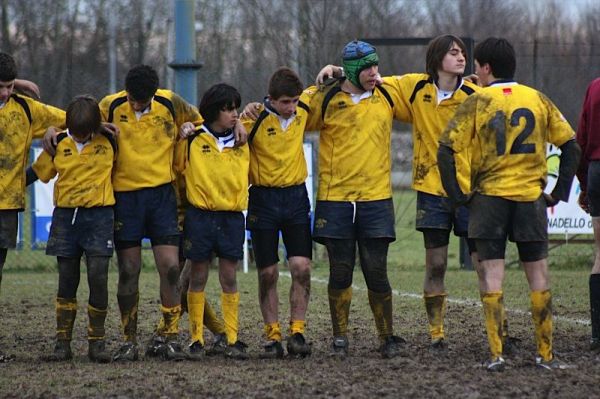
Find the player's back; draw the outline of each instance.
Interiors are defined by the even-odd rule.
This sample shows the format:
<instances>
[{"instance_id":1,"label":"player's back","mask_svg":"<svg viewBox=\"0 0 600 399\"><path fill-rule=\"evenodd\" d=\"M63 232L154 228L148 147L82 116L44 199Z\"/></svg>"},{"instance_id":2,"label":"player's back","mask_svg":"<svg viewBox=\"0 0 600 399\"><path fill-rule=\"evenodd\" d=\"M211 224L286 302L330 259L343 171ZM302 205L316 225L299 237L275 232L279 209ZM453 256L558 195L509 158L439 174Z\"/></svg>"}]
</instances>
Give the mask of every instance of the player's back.
<instances>
[{"instance_id":1,"label":"player's back","mask_svg":"<svg viewBox=\"0 0 600 399\"><path fill-rule=\"evenodd\" d=\"M573 131L556 106L544 95L536 90L512 81L497 81L477 94L477 107L475 123L478 143L473 150L473 187L484 194L504 197L519 201L531 201L538 198L546 183L546 142L559 146L574 136Z\"/></svg>"}]
</instances>

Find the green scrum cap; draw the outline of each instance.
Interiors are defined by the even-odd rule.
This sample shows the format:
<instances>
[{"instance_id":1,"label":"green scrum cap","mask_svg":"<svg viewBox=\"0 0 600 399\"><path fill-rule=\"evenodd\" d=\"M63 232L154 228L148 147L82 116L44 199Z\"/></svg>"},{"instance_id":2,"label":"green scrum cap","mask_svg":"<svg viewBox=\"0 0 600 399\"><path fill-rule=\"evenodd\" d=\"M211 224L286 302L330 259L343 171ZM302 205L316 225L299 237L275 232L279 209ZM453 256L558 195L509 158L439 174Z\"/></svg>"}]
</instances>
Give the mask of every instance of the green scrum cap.
<instances>
[{"instance_id":1,"label":"green scrum cap","mask_svg":"<svg viewBox=\"0 0 600 399\"><path fill-rule=\"evenodd\" d=\"M342 63L347 79L356 86L364 90L364 89L360 83L359 76L363 70L379 64L379 59L375 47L368 43L362 41L354 40L346 45L343 50L342 57Z\"/></svg>"}]
</instances>

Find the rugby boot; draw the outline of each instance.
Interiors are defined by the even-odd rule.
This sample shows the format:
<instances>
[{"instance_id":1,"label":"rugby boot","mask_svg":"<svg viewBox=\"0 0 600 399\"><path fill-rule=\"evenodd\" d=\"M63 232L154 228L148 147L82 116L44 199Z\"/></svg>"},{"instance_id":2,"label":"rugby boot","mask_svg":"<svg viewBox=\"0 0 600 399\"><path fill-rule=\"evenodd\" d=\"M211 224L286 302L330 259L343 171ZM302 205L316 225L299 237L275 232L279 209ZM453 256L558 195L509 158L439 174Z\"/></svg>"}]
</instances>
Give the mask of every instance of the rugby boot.
<instances>
[{"instance_id":1,"label":"rugby boot","mask_svg":"<svg viewBox=\"0 0 600 399\"><path fill-rule=\"evenodd\" d=\"M237 340L234 344L228 345L224 353L225 357L238 360L245 360L249 358L249 356L246 351L247 345L241 341Z\"/></svg>"},{"instance_id":2,"label":"rugby boot","mask_svg":"<svg viewBox=\"0 0 600 399\"><path fill-rule=\"evenodd\" d=\"M118 362L137 361L139 358L139 351L137 345L133 342L125 342L115 353L113 356L113 361Z\"/></svg>"},{"instance_id":3,"label":"rugby boot","mask_svg":"<svg viewBox=\"0 0 600 399\"><path fill-rule=\"evenodd\" d=\"M98 363L111 363L112 357L106 349L104 340L88 340L88 356L90 361Z\"/></svg>"},{"instance_id":4,"label":"rugby boot","mask_svg":"<svg viewBox=\"0 0 600 399\"><path fill-rule=\"evenodd\" d=\"M45 359L48 361L64 361L71 360L73 356L70 344L70 340L57 340L52 354L51 354Z\"/></svg>"},{"instance_id":5,"label":"rugby boot","mask_svg":"<svg viewBox=\"0 0 600 399\"><path fill-rule=\"evenodd\" d=\"M209 356L223 355L227 347L226 335L224 333L222 334L218 334L214 336L214 340L212 344L206 351L206 355Z\"/></svg>"},{"instance_id":6,"label":"rugby boot","mask_svg":"<svg viewBox=\"0 0 600 399\"><path fill-rule=\"evenodd\" d=\"M447 350L448 346L444 338L439 338L431 341L430 347L430 351L431 350L435 352L443 352Z\"/></svg>"},{"instance_id":7,"label":"rugby boot","mask_svg":"<svg viewBox=\"0 0 600 399\"><path fill-rule=\"evenodd\" d=\"M407 343L403 338L397 336L393 336L386 337L380 347L379 351L384 359L388 359L393 358L401 354L401 350L400 345Z\"/></svg>"},{"instance_id":8,"label":"rugby boot","mask_svg":"<svg viewBox=\"0 0 600 399\"><path fill-rule=\"evenodd\" d=\"M341 359L345 359L348 354L348 348L349 344L348 340L346 336L337 336L333 338L332 345L332 350L330 354L333 358L334 357Z\"/></svg>"},{"instance_id":9,"label":"rugby boot","mask_svg":"<svg viewBox=\"0 0 600 399\"><path fill-rule=\"evenodd\" d=\"M555 355L549 360L545 361L542 357L536 357L535 363L537 368L548 370L559 370L566 369L574 367L568 364L557 359Z\"/></svg>"},{"instance_id":10,"label":"rugby boot","mask_svg":"<svg viewBox=\"0 0 600 399\"><path fill-rule=\"evenodd\" d=\"M498 356L493 358L492 358L485 362L483 366L487 371L492 372L500 372L504 371L505 367L505 361L502 356Z\"/></svg>"},{"instance_id":11,"label":"rugby boot","mask_svg":"<svg viewBox=\"0 0 600 399\"><path fill-rule=\"evenodd\" d=\"M203 345L198 341L194 341L189 347L188 352L188 356L190 360L196 361L201 360L204 358L205 354L205 349Z\"/></svg>"},{"instance_id":12,"label":"rugby boot","mask_svg":"<svg viewBox=\"0 0 600 399\"><path fill-rule=\"evenodd\" d=\"M171 361L181 361L187 359L187 355L184 351L180 343L174 340L170 340L161 347L159 351L159 355L162 360Z\"/></svg>"},{"instance_id":13,"label":"rugby boot","mask_svg":"<svg viewBox=\"0 0 600 399\"><path fill-rule=\"evenodd\" d=\"M591 351L596 351L594 352L600 351L600 339L596 338L592 338L590 341L590 345L589 347Z\"/></svg>"},{"instance_id":14,"label":"rugby boot","mask_svg":"<svg viewBox=\"0 0 600 399\"><path fill-rule=\"evenodd\" d=\"M302 333L296 333L287 338L287 349L289 356L302 357L310 356L312 351L311 343L307 343Z\"/></svg>"},{"instance_id":15,"label":"rugby boot","mask_svg":"<svg viewBox=\"0 0 600 399\"><path fill-rule=\"evenodd\" d=\"M147 344L145 352L145 357L155 358L160 356L164 351L164 347L166 343L165 337L163 336L154 335Z\"/></svg>"},{"instance_id":16,"label":"rugby boot","mask_svg":"<svg viewBox=\"0 0 600 399\"><path fill-rule=\"evenodd\" d=\"M284 351L281 342L277 341L269 341L264 347L264 352L259 355L259 358L264 359L280 359L284 357Z\"/></svg>"}]
</instances>

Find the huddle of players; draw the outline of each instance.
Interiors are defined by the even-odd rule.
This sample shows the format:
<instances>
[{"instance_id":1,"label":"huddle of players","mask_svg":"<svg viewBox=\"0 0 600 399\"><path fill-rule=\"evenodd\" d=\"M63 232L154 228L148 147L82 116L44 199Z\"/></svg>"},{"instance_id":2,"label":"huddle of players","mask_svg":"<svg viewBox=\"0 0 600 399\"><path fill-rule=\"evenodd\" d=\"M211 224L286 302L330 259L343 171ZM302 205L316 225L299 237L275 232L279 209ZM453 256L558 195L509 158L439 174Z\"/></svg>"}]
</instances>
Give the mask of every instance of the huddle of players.
<instances>
[{"instance_id":1,"label":"huddle of players","mask_svg":"<svg viewBox=\"0 0 600 399\"><path fill-rule=\"evenodd\" d=\"M331 355L345 358L349 347L347 332L356 251L357 247L383 356L389 358L399 355L403 339L393 334L392 295L387 273L387 249L395 237L391 184L390 133L393 118L413 124L413 187L417 192L417 229L423 232L426 260L424 295L433 351L446 349L444 321L446 306L445 276L449 232L468 237L469 249L477 269L491 356L484 366L492 372L505 369L503 354L514 341L508 336L502 289L506 237L516 241L530 287L537 350L536 365L546 369L566 367L552 353L552 317L547 265L546 207L566 199L580 157L573 131L552 102L541 93L513 81L516 64L513 47L505 39L489 38L476 46L474 57L481 88L463 79L467 50L459 38L445 34L429 43L425 73L379 78L377 52L370 44L354 40L343 49L343 69L327 65L317 78L345 75L324 88L311 87L305 90L295 72L283 67L273 74L264 103L247 105L241 121L249 133L247 145L236 141L234 131L241 99L236 89L223 83L211 87L200 100L199 113L170 91L160 90L150 67L133 67L126 79L126 90L101 100L99 111L103 120L119 126L117 142L108 135L98 135L100 118L91 130L78 133L68 119L73 106L83 102L96 110L89 98L76 98L67 111L67 132L59 135L53 167L41 167L42 156L32 168L43 181L59 174L54 198L58 209L66 208L55 229L54 215L48 248L62 248L59 233L68 230L81 240L72 249L48 250L59 258L59 293L57 297L57 345L52 356L58 360L71 358L69 342L76 309L75 295L82 251L89 262L112 248L111 236L95 230L86 241L84 208L104 210L115 204L115 245L119 262L119 304L125 341L113 360L137 360L136 335L140 239L149 235L161 277L162 318L146 353L167 359L202 358L205 354L221 352L232 358L247 359L246 345L237 339L239 295L235 278L236 262L241 259L244 234L243 209L249 209L245 227L251 231L259 278L259 299L267 342L261 357L283 358L282 335L277 312L278 238L281 230L292 276L290 335L286 341L289 355L308 356L312 349L303 336L310 289L311 236L308 199L304 183L307 175L302 146L304 131L319 130L319 183L312 239L327 246L330 268L328 290L333 334ZM179 236L176 224L170 231L174 211L173 166L183 177L188 205L184 219L183 258L188 259L187 308L189 312L191 343L186 354L176 340L181 310L177 284L180 267L170 251L177 250ZM108 177L86 191L71 154L83 154L90 143L113 169L114 198ZM94 300L90 280L90 359L110 362L103 343L104 302ZM219 323L203 295L212 254L218 255L223 323ZM546 176L545 146L549 141L562 149L559 181L551 194L543 194ZM218 338L209 350L205 350L202 325L213 326ZM90 194L102 204L85 203L82 199ZM62 280L72 291L61 293ZM177 139L176 126L181 126L181 140ZM61 195L75 202L60 202ZM106 276L101 273L98 281L106 283Z\"/></svg>"}]
</instances>

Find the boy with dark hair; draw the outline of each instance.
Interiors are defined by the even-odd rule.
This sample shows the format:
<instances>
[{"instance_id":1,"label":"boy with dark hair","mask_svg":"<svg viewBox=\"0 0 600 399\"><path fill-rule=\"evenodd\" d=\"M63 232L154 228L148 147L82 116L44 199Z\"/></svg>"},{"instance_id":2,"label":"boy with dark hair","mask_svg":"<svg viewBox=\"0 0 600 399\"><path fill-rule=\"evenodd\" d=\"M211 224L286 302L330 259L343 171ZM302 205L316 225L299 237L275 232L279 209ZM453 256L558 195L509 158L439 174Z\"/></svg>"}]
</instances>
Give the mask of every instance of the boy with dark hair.
<instances>
[{"instance_id":1,"label":"boy with dark hair","mask_svg":"<svg viewBox=\"0 0 600 399\"><path fill-rule=\"evenodd\" d=\"M72 359L72 353L70 345L77 308L76 295L80 279L80 267L81 257L85 253L89 288L88 327L89 357L92 362L108 363L112 359L105 347L105 331L104 327L108 303L107 279L109 262L113 252L113 206L115 202L111 180L112 167L116 156L116 144L113 137L106 133L100 133L101 115L97 102L90 96L78 96L70 103L66 112L67 130L58 136L55 157L44 151L32 166L34 178L28 178L28 183L37 178L46 183L58 175L54 188L54 209L51 228L46 250L46 254L57 256L59 276L58 291L56 301L56 313L57 331L55 348L48 360L61 361Z\"/></svg>"},{"instance_id":2,"label":"boy with dark hair","mask_svg":"<svg viewBox=\"0 0 600 399\"><path fill-rule=\"evenodd\" d=\"M25 166L27 162L31 143L33 139L42 137L47 127L52 126L65 126L65 113L60 109L43 104L31 98L14 93L17 78L17 67L12 55L0 52L0 156L2 160L0 164L0 284L2 279L2 270L6 260L8 248L15 248L18 225L18 213L25 208ZM0 353L0 363L4 358Z\"/></svg>"},{"instance_id":3,"label":"boy with dark hair","mask_svg":"<svg viewBox=\"0 0 600 399\"><path fill-rule=\"evenodd\" d=\"M311 346L305 340L305 321L310 292L310 275L312 252L310 225L310 204L305 183L308 174L303 149L303 137L309 111L306 96L302 97L303 85L297 74L287 67L281 67L271 75L268 87L268 95L263 104L248 108L258 114L258 119L250 117L241 119L247 131L251 132L249 137L250 159L250 176L249 205L246 228L251 231L259 284L259 302L263 318L266 341L261 358L280 358L284 355L281 329L278 318L278 302L277 284L279 272L278 258L279 236L281 231L292 279L289 296L291 314L287 347L288 355L304 357L311 354Z\"/></svg>"},{"instance_id":4,"label":"boy with dark hair","mask_svg":"<svg viewBox=\"0 0 600 399\"><path fill-rule=\"evenodd\" d=\"M117 295L125 341L115 355L115 360L133 361L138 359L137 336L137 326L139 291L139 275L141 268L141 242L144 237L150 238L151 244L160 278L160 291L162 320L146 350L146 355L171 360L181 360L185 358L185 354L176 339L178 335L178 323L181 311L180 300L177 284L179 273L178 247L180 234L177 223L177 202L172 182L175 178L173 167L173 157L178 127L187 121L202 121L201 117L196 108L171 91L158 88L158 75L151 66L137 65L128 72L125 81L126 90L106 97L99 103L103 119L116 125L120 130L117 140L120 152L114 168L113 183L115 194L115 241L119 270L119 278Z\"/></svg>"},{"instance_id":5,"label":"boy with dark hair","mask_svg":"<svg viewBox=\"0 0 600 399\"><path fill-rule=\"evenodd\" d=\"M222 287L221 304L227 340L226 357L237 359L247 359L246 344L238 340L238 318L239 296L236 279L236 269L238 261L243 258L244 226L243 210L247 209L249 155L247 146L235 147L233 129L238 121L237 110L241 102L240 94L234 87L223 83L213 86L205 93L198 108L206 120L192 134L178 144L175 165L177 170L185 175L186 192L189 203L184 222L184 257L190 260L190 279L187 299L190 324L191 343L189 349L190 359L199 360L204 356L203 322L205 303L205 290L212 254L216 253L219 259L219 279Z\"/></svg>"},{"instance_id":6,"label":"boy with dark hair","mask_svg":"<svg viewBox=\"0 0 600 399\"><path fill-rule=\"evenodd\" d=\"M476 74L484 88L467 99L459 108L441 137L437 160L444 187L451 200L458 204L470 203L469 237L475 241L481 263L480 289L491 356L485 365L488 371L502 371L504 367L502 333L502 317L504 313L502 286L504 275L506 238L516 242L519 254L530 288L531 310L537 346L536 366L545 369L557 369L567 367L555 357L552 350L552 309L547 260L548 245L546 207L568 199L571 184L579 161L580 149L575 140L573 131L556 106L542 93L514 81L516 58L512 45L506 39L488 38L475 47ZM558 181L551 194L543 193L547 175L546 152L547 141L559 147L562 153ZM467 195L459 184L456 175L455 154L471 147L471 193Z\"/></svg>"}]
</instances>

